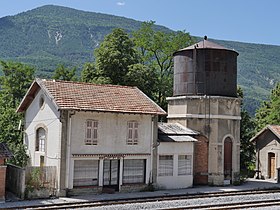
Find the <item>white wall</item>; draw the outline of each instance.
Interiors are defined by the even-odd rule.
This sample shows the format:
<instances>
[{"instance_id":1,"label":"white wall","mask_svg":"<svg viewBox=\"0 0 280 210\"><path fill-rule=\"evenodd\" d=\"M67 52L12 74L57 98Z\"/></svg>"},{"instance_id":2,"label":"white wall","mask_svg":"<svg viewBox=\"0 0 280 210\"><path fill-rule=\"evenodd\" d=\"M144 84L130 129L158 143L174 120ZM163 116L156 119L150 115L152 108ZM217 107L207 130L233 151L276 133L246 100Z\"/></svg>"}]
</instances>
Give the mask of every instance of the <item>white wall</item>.
<instances>
[{"instance_id":1,"label":"white wall","mask_svg":"<svg viewBox=\"0 0 280 210\"><path fill-rule=\"evenodd\" d=\"M152 115L126 114L103 112L76 112L71 118L71 129L70 134L71 147L69 169L69 175L68 186L70 190L73 186L73 182L74 160L85 159L100 160L99 174L99 185L102 186L103 170L102 157L101 160L98 156L80 157L73 157L73 155L78 155L88 154L92 155L97 154L121 154L125 156L121 158L120 173L120 186L122 183L122 163L123 159L146 159L146 178L145 182L148 183L151 172L152 150L152 138L153 134L152 127ZM98 120L98 136L97 145L85 145L86 120L91 120ZM127 121L138 121L138 145L126 145L127 135ZM128 155L133 154L135 155Z\"/></svg>"},{"instance_id":2,"label":"white wall","mask_svg":"<svg viewBox=\"0 0 280 210\"><path fill-rule=\"evenodd\" d=\"M193 173L190 175L178 175L178 155L191 155L192 157L192 169L193 167L193 146L194 142L161 142L158 148L158 155L157 159L158 163L158 168L159 166L159 155L173 155L173 176L157 176L157 186L162 189L176 189L183 188L192 187L193 183Z\"/></svg>"},{"instance_id":3,"label":"white wall","mask_svg":"<svg viewBox=\"0 0 280 210\"><path fill-rule=\"evenodd\" d=\"M26 111L25 116L25 120L24 124L25 130L25 142L28 148L28 154L30 157L30 162L32 166L40 166L40 155L45 155L45 166L59 166L60 156L60 132L61 124L59 120L59 112L55 108L52 102L44 95L43 91L40 90ZM44 127L46 130L46 135L45 152L35 151L36 139L36 129L39 127ZM41 96L44 96L45 104L40 109L39 102Z\"/></svg>"},{"instance_id":4,"label":"white wall","mask_svg":"<svg viewBox=\"0 0 280 210\"><path fill-rule=\"evenodd\" d=\"M94 112L76 112L76 114L72 116L71 149L71 154L115 154L122 153L120 154L131 153L151 153L152 129L151 115L142 115L110 113ZM89 119L98 120L98 141L97 145L85 145L85 122ZM126 145L127 131L127 121L139 121L138 130L139 134L138 145Z\"/></svg>"}]
</instances>

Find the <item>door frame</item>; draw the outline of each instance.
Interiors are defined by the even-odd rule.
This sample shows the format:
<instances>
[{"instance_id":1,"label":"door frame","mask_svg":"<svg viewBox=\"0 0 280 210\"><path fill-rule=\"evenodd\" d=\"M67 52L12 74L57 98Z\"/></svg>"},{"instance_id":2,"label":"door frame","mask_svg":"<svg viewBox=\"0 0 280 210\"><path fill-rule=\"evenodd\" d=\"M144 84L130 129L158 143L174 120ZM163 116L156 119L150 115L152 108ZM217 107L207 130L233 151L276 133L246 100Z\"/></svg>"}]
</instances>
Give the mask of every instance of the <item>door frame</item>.
<instances>
[{"instance_id":1,"label":"door frame","mask_svg":"<svg viewBox=\"0 0 280 210\"><path fill-rule=\"evenodd\" d=\"M275 153L271 152L269 152L268 155L268 176L270 179L274 179L276 175L276 157ZM273 162L270 160L274 159L274 163L273 170L272 170L272 166L271 162ZM273 171L274 171L273 175L272 172Z\"/></svg>"},{"instance_id":2,"label":"door frame","mask_svg":"<svg viewBox=\"0 0 280 210\"><path fill-rule=\"evenodd\" d=\"M117 191L119 191L120 177L120 159L104 159L103 166L103 188L108 188L113 189ZM117 161L117 175L116 180L117 178L117 183L112 185L111 183L112 179L112 161ZM110 161L109 172L109 185L105 185L104 182L105 184L104 177L105 179L104 173L105 165L105 161Z\"/></svg>"},{"instance_id":3,"label":"door frame","mask_svg":"<svg viewBox=\"0 0 280 210\"><path fill-rule=\"evenodd\" d=\"M230 180L232 183L232 179L233 163L233 141L231 137L228 136L224 139L223 144L223 163L224 179L226 180ZM226 174L226 169L225 171L226 167L225 166L226 164L230 164L230 172ZM228 144L230 145L230 149L231 151L226 151L226 149L225 145ZM232 162L230 163L226 163L225 159L228 159ZM229 158L224 158L227 156ZM228 153L230 152L230 154Z\"/></svg>"}]
</instances>

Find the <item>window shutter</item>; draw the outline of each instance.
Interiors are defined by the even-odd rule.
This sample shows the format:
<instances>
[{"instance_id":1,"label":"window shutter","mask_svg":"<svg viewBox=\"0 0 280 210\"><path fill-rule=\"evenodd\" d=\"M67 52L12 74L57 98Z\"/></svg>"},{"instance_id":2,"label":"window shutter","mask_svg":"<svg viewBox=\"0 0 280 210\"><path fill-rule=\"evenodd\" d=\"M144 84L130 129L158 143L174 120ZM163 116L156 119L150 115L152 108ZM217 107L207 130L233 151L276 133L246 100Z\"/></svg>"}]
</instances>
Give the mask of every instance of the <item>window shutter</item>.
<instances>
[{"instance_id":1,"label":"window shutter","mask_svg":"<svg viewBox=\"0 0 280 210\"><path fill-rule=\"evenodd\" d=\"M132 144L133 140L133 122L128 122L128 132L127 136L128 134L127 139L127 144Z\"/></svg>"},{"instance_id":2,"label":"window shutter","mask_svg":"<svg viewBox=\"0 0 280 210\"><path fill-rule=\"evenodd\" d=\"M98 184L98 179L99 165L99 161L97 160L75 160L74 163L73 185L74 187L79 186L97 186Z\"/></svg>"},{"instance_id":3,"label":"window shutter","mask_svg":"<svg viewBox=\"0 0 280 210\"><path fill-rule=\"evenodd\" d=\"M159 158L159 176L173 176L173 155L160 155Z\"/></svg>"},{"instance_id":4,"label":"window shutter","mask_svg":"<svg viewBox=\"0 0 280 210\"><path fill-rule=\"evenodd\" d=\"M139 183L144 183L145 181L145 160L143 159L125 159L123 163L123 182L124 184Z\"/></svg>"},{"instance_id":5,"label":"window shutter","mask_svg":"<svg viewBox=\"0 0 280 210\"><path fill-rule=\"evenodd\" d=\"M87 120L86 125L85 142L86 145L95 145L97 144L98 132L98 121L91 120Z\"/></svg>"},{"instance_id":6,"label":"window shutter","mask_svg":"<svg viewBox=\"0 0 280 210\"><path fill-rule=\"evenodd\" d=\"M191 175L192 173L192 156L190 155L179 155L178 158L178 175Z\"/></svg>"},{"instance_id":7,"label":"window shutter","mask_svg":"<svg viewBox=\"0 0 280 210\"><path fill-rule=\"evenodd\" d=\"M134 139L133 143L136 144L138 143L138 123L136 122L134 122Z\"/></svg>"}]
</instances>

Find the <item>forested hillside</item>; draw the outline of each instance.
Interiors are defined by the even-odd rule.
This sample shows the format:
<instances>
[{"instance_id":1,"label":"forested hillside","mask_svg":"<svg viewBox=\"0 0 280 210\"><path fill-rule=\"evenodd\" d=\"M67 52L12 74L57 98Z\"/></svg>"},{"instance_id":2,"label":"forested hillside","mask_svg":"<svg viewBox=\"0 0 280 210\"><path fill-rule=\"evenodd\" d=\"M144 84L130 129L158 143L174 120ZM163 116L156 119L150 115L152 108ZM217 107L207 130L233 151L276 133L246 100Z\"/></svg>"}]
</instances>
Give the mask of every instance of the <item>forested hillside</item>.
<instances>
[{"instance_id":1,"label":"forested hillside","mask_svg":"<svg viewBox=\"0 0 280 210\"><path fill-rule=\"evenodd\" d=\"M93 60L93 52L106 35L111 32L113 28L122 28L129 32L139 29L141 25L141 22L122 17L91 12L86 12L59 6L45 6L16 15L0 18L0 60L10 60L22 62L35 66L37 70L36 75L42 77L50 77L55 68L60 64L81 69L83 64ZM216 42L229 48L234 49L239 52L238 61L238 83L244 90L244 106L252 115L258 105L260 100L265 99L277 81L280 81L280 46L274 46L244 43L227 41L213 40ZM170 31L167 27L157 26L157 30Z\"/></svg>"}]
</instances>

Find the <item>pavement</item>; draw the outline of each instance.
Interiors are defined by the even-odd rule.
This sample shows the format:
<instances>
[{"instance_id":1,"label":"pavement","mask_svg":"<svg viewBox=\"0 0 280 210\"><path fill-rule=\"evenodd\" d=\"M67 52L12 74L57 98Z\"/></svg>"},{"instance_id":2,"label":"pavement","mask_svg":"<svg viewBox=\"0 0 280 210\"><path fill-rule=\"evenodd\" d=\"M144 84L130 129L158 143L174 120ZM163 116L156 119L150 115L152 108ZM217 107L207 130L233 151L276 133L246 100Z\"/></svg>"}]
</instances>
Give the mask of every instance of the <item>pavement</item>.
<instances>
[{"instance_id":1,"label":"pavement","mask_svg":"<svg viewBox=\"0 0 280 210\"><path fill-rule=\"evenodd\" d=\"M248 190L271 189L275 189L280 188L280 184L273 180L247 179L242 185L236 186L231 185L225 186L195 186L191 188L182 189L166 190L159 190L151 192L122 193L106 194L106 193L94 195L84 195L69 197L62 197L50 199L25 200L20 200L15 197L12 197L12 195L9 195L5 203L0 203L0 209L11 208L24 208L25 206L38 205L43 205L63 203L79 202L96 201L116 200L121 199L128 199L148 197L167 196L177 195L196 194L209 193L220 192L241 191Z\"/></svg>"}]
</instances>

